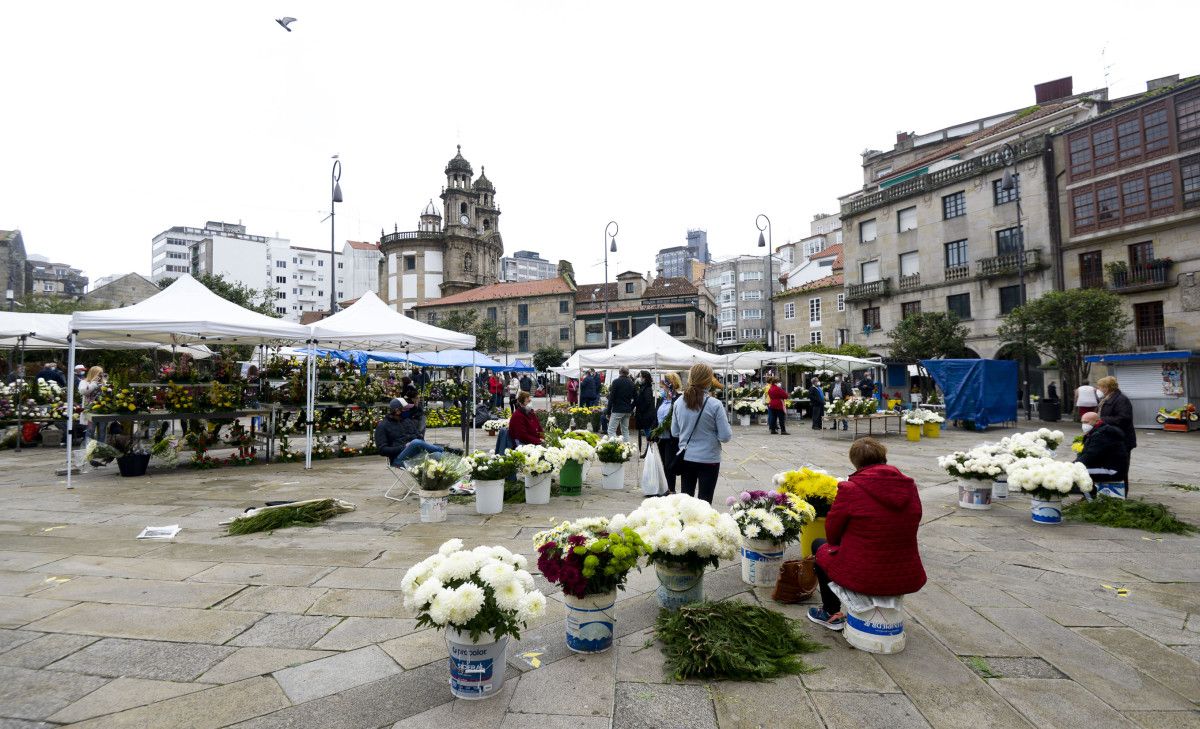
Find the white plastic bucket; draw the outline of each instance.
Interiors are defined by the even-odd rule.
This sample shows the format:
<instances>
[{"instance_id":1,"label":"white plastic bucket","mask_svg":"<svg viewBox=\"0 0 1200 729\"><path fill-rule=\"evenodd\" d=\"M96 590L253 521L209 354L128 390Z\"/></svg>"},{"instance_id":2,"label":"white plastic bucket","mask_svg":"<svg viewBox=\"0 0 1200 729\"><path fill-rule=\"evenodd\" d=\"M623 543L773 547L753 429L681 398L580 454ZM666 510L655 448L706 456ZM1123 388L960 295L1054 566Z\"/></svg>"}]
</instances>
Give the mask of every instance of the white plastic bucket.
<instances>
[{"instance_id":1,"label":"white plastic bucket","mask_svg":"<svg viewBox=\"0 0 1200 729\"><path fill-rule=\"evenodd\" d=\"M1062 520L1061 498L1046 500L1035 498L1031 498L1031 518L1034 523L1050 525L1060 524Z\"/></svg>"},{"instance_id":2,"label":"white plastic bucket","mask_svg":"<svg viewBox=\"0 0 1200 729\"><path fill-rule=\"evenodd\" d=\"M601 462L601 484L602 488L610 490L624 490L625 462L618 463Z\"/></svg>"},{"instance_id":3,"label":"white plastic bucket","mask_svg":"<svg viewBox=\"0 0 1200 729\"><path fill-rule=\"evenodd\" d=\"M848 643L856 648L870 653L885 654L898 653L904 649L905 639L902 605L901 599L897 599L898 608L873 607L863 613L847 609L846 622L843 633Z\"/></svg>"},{"instance_id":4,"label":"white plastic bucket","mask_svg":"<svg viewBox=\"0 0 1200 729\"><path fill-rule=\"evenodd\" d=\"M525 483L525 502L528 504L548 504L550 500L551 488L551 473L544 473L535 475L527 475L524 477Z\"/></svg>"},{"instance_id":5,"label":"white plastic bucket","mask_svg":"<svg viewBox=\"0 0 1200 729\"><path fill-rule=\"evenodd\" d=\"M739 414L739 424L743 427L749 427L751 423L751 416L748 414Z\"/></svg>"},{"instance_id":6,"label":"white plastic bucket","mask_svg":"<svg viewBox=\"0 0 1200 729\"><path fill-rule=\"evenodd\" d=\"M418 490L420 506L420 521L424 523L436 523L446 521L448 506L448 499L449 491L445 490L430 491Z\"/></svg>"},{"instance_id":7,"label":"white plastic bucket","mask_svg":"<svg viewBox=\"0 0 1200 729\"><path fill-rule=\"evenodd\" d=\"M449 653L450 686L452 694L457 698L472 700L488 698L499 693L503 686L506 668L506 651L508 640L507 636L495 641L489 632L482 634L478 641L472 641L469 634L447 627L446 637Z\"/></svg>"},{"instance_id":8,"label":"white plastic bucket","mask_svg":"<svg viewBox=\"0 0 1200 729\"><path fill-rule=\"evenodd\" d=\"M756 587L773 587L778 579L786 545L774 543L768 540L756 539L744 539L744 545L741 549L741 573L743 582Z\"/></svg>"},{"instance_id":9,"label":"white plastic bucket","mask_svg":"<svg viewBox=\"0 0 1200 729\"><path fill-rule=\"evenodd\" d=\"M481 514L494 514L499 513L503 510L504 488L504 480L499 479L495 480L475 480L476 511Z\"/></svg>"},{"instance_id":10,"label":"white plastic bucket","mask_svg":"<svg viewBox=\"0 0 1200 729\"><path fill-rule=\"evenodd\" d=\"M566 620L566 643L569 650L578 653L597 653L606 651L611 647L614 635L616 590L596 595L588 595L582 598L564 594L567 611Z\"/></svg>"},{"instance_id":11,"label":"white plastic bucket","mask_svg":"<svg viewBox=\"0 0 1200 729\"><path fill-rule=\"evenodd\" d=\"M675 610L683 606L703 600L703 586L704 570L698 571L660 564L656 564L655 568L659 583L656 594L661 607L670 610Z\"/></svg>"},{"instance_id":12,"label":"white plastic bucket","mask_svg":"<svg viewBox=\"0 0 1200 729\"><path fill-rule=\"evenodd\" d=\"M991 508L993 483L972 479L959 479L958 486L959 506L966 509L979 510L986 510Z\"/></svg>"},{"instance_id":13,"label":"white plastic bucket","mask_svg":"<svg viewBox=\"0 0 1200 729\"><path fill-rule=\"evenodd\" d=\"M1103 496L1125 500L1127 497L1127 482L1095 482L1096 494L1099 496Z\"/></svg>"},{"instance_id":14,"label":"white plastic bucket","mask_svg":"<svg viewBox=\"0 0 1200 729\"><path fill-rule=\"evenodd\" d=\"M998 478L993 481L992 498L996 500L1000 500L1007 499L1008 493L1008 484L1006 478Z\"/></svg>"}]
</instances>

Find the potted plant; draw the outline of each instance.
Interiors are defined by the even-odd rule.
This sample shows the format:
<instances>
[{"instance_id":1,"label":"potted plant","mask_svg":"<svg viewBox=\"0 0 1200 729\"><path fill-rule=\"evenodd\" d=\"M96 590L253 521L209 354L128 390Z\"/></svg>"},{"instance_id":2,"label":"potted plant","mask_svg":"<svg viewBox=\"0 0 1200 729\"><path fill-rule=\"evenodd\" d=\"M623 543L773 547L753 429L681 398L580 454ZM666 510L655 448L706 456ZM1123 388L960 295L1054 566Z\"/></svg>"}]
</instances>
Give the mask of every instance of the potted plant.
<instances>
[{"instance_id":1,"label":"potted plant","mask_svg":"<svg viewBox=\"0 0 1200 729\"><path fill-rule=\"evenodd\" d=\"M1059 524L1062 520L1061 498L1076 488L1084 494L1092 491L1093 483L1085 465L1077 462L1068 463L1042 458L1027 458L1014 463L1007 469L1008 483L1011 488L1031 494L1031 517L1033 522L1039 524Z\"/></svg>"},{"instance_id":2,"label":"potted plant","mask_svg":"<svg viewBox=\"0 0 1200 729\"><path fill-rule=\"evenodd\" d=\"M991 508L992 502L993 482L996 477L1005 473L1005 468L1015 459L1003 446L982 446L966 451L959 451L938 458L938 465L946 470L948 474L957 479L960 508L976 510L987 510Z\"/></svg>"},{"instance_id":3,"label":"potted plant","mask_svg":"<svg viewBox=\"0 0 1200 729\"><path fill-rule=\"evenodd\" d=\"M503 688L508 637L520 639L520 630L545 612L546 598L536 588L524 557L499 546L482 546L466 551L461 539L451 539L440 546L439 551L410 568L403 577L400 585L405 607L416 612L418 627L430 626L445 629L448 648L451 693L457 698L482 699L496 695Z\"/></svg>"},{"instance_id":4,"label":"potted plant","mask_svg":"<svg viewBox=\"0 0 1200 729\"><path fill-rule=\"evenodd\" d=\"M580 495L583 477L583 468L585 464L595 459L595 449L585 441L573 437L570 433L564 435L561 441L564 462L560 470L559 481L561 493L565 495Z\"/></svg>"},{"instance_id":5,"label":"potted plant","mask_svg":"<svg viewBox=\"0 0 1200 729\"><path fill-rule=\"evenodd\" d=\"M414 478L419 486L420 510L420 521L428 523L445 521L450 487L462 480L468 470L464 459L442 453L436 458L428 453L405 462L404 467Z\"/></svg>"},{"instance_id":6,"label":"potted plant","mask_svg":"<svg viewBox=\"0 0 1200 729\"><path fill-rule=\"evenodd\" d=\"M940 437L940 429L945 420L943 416L931 410L920 409L924 421L922 425L922 433L925 437L934 438Z\"/></svg>"},{"instance_id":7,"label":"potted plant","mask_svg":"<svg viewBox=\"0 0 1200 729\"><path fill-rule=\"evenodd\" d=\"M902 417L906 430L906 439L913 442L919 442L922 434L922 428L926 421L924 414L926 411L918 409L906 411Z\"/></svg>"},{"instance_id":8,"label":"potted plant","mask_svg":"<svg viewBox=\"0 0 1200 729\"><path fill-rule=\"evenodd\" d=\"M530 504L548 504L550 499L552 472L562 468L565 458L562 449L540 445L524 444L515 449L522 457L520 472L525 482L525 503Z\"/></svg>"},{"instance_id":9,"label":"potted plant","mask_svg":"<svg viewBox=\"0 0 1200 729\"><path fill-rule=\"evenodd\" d=\"M508 427L508 421L500 419L493 419L491 420L485 421L481 427L485 434L491 436L497 436L501 430Z\"/></svg>"},{"instance_id":10,"label":"potted plant","mask_svg":"<svg viewBox=\"0 0 1200 729\"><path fill-rule=\"evenodd\" d=\"M150 459L150 447L144 440L124 435L112 435L107 443L94 440L89 441L84 454L84 463L96 461L106 463L116 460L121 477L138 477L146 474Z\"/></svg>"},{"instance_id":11,"label":"potted plant","mask_svg":"<svg viewBox=\"0 0 1200 729\"><path fill-rule=\"evenodd\" d=\"M741 553L743 582L756 587L771 587L776 583L787 544L798 539L803 527L815 520L815 512L812 506L797 496L777 491L742 491L739 496L729 496L726 503L744 538Z\"/></svg>"},{"instance_id":12,"label":"potted plant","mask_svg":"<svg viewBox=\"0 0 1200 729\"><path fill-rule=\"evenodd\" d=\"M618 589L623 589L628 575L648 549L638 533L628 527L613 530L607 518L596 517L561 523L553 529L535 534L534 544L538 552L538 568L547 580L561 586L567 608L566 625L566 641L568 649L580 653L603 652L611 647L614 633L615 615L614 607Z\"/></svg>"},{"instance_id":13,"label":"potted plant","mask_svg":"<svg viewBox=\"0 0 1200 729\"><path fill-rule=\"evenodd\" d=\"M682 494L673 494L646 500L626 517L618 514L611 519L609 526L612 531L633 528L650 549L648 561L655 566L659 583L656 594L661 607L674 611L684 605L703 600L703 580L705 567L718 565L720 559L732 559L741 545L741 533L731 515L716 512L707 502Z\"/></svg>"},{"instance_id":14,"label":"potted plant","mask_svg":"<svg viewBox=\"0 0 1200 729\"><path fill-rule=\"evenodd\" d=\"M631 459L634 453L634 447L623 438L605 436L595 450L597 459L601 462L601 488L612 490L620 490L624 489L626 463Z\"/></svg>"},{"instance_id":15,"label":"potted plant","mask_svg":"<svg viewBox=\"0 0 1200 729\"><path fill-rule=\"evenodd\" d=\"M744 427L751 425L751 415L766 412L766 405L759 399L747 399L736 400L733 404L733 410L739 417L739 424Z\"/></svg>"},{"instance_id":16,"label":"potted plant","mask_svg":"<svg viewBox=\"0 0 1200 729\"><path fill-rule=\"evenodd\" d=\"M812 555L812 542L816 539L825 537L825 519L837 495L840 481L823 470L808 465L798 470L778 473L774 476L773 481L778 491L798 497L813 507L815 516L813 520L801 529L801 553L804 558Z\"/></svg>"},{"instance_id":17,"label":"potted plant","mask_svg":"<svg viewBox=\"0 0 1200 729\"><path fill-rule=\"evenodd\" d=\"M478 451L463 459L475 484L476 513L485 514L501 513L503 506L505 481L515 476L523 461L523 455L515 450L510 450L503 454L488 453L483 451Z\"/></svg>"}]
</instances>

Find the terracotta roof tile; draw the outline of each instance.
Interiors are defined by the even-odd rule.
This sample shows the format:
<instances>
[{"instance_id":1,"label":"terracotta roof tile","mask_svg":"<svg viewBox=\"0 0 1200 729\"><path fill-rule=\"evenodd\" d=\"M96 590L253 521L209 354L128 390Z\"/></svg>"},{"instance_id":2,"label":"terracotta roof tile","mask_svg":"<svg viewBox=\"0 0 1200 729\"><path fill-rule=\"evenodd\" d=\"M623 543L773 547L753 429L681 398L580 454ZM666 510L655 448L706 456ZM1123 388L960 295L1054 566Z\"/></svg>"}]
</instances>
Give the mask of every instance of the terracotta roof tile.
<instances>
[{"instance_id":1,"label":"terracotta roof tile","mask_svg":"<svg viewBox=\"0 0 1200 729\"><path fill-rule=\"evenodd\" d=\"M697 287L687 279L682 277L657 277L648 285L643 294L643 299L694 295L698 292Z\"/></svg>"},{"instance_id":2,"label":"terracotta roof tile","mask_svg":"<svg viewBox=\"0 0 1200 729\"><path fill-rule=\"evenodd\" d=\"M840 273L836 273L794 288L788 289L778 294L774 298L791 295L802 292L844 286L844 275Z\"/></svg>"},{"instance_id":3,"label":"terracotta roof tile","mask_svg":"<svg viewBox=\"0 0 1200 729\"><path fill-rule=\"evenodd\" d=\"M577 286L576 295L576 302L581 303L590 303L594 293L596 301L601 301L605 300L605 287L607 287L607 298L610 302L615 301L618 297L618 284L614 282L605 284L590 284Z\"/></svg>"},{"instance_id":4,"label":"terracotta roof tile","mask_svg":"<svg viewBox=\"0 0 1200 729\"><path fill-rule=\"evenodd\" d=\"M377 243L364 242L360 241L347 240L346 242L351 248L359 250L372 250L379 251L379 244Z\"/></svg>"},{"instance_id":5,"label":"terracotta roof tile","mask_svg":"<svg viewBox=\"0 0 1200 729\"><path fill-rule=\"evenodd\" d=\"M570 283L560 276L555 278L516 282L503 282L479 287L445 297L429 300L418 306L421 308L517 298L574 293Z\"/></svg>"},{"instance_id":6,"label":"terracotta roof tile","mask_svg":"<svg viewBox=\"0 0 1200 729\"><path fill-rule=\"evenodd\" d=\"M844 248L843 244L835 244L827 247L818 253L810 257L810 259L821 259L826 258L832 255L836 256L833 265L834 270L839 270L843 268L843 258Z\"/></svg>"}]
</instances>

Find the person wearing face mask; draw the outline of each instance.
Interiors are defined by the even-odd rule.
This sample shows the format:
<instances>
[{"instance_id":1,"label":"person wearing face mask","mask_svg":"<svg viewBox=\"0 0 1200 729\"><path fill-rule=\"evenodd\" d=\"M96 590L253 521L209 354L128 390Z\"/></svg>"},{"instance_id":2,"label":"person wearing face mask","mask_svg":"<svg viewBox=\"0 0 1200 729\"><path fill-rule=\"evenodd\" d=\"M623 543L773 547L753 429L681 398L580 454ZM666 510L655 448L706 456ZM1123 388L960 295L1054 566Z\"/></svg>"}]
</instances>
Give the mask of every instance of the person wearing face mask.
<instances>
[{"instance_id":1,"label":"person wearing face mask","mask_svg":"<svg viewBox=\"0 0 1200 729\"><path fill-rule=\"evenodd\" d=\"M1101 420L1107 424L1116 427L1124 434L1125 444L1128 452L1127 465L1131 459L1133 449L1137 448L1137 440L1133 422L1132 404L1128 397L1120 391L1116 378L1109 376L1097 380L1097 389L1101 397L1097 410Z\"/></svg>"},{"instance_id":2,"label":"person wearing face mask","mask_svg":"<svg viewBox=\"0 0 1200 729\"><path fill-rule=\"evenodd\" d=\"M1125 434L1117 427L1103 421L1098 413L1090 412L1083 415L1082 421L1083 439L1083 450L1076 456L1076 462L1083 463L1089 470L1097 473L1096 480L1113 481L1127 481L1129 458L1129 451L1126 445Z\"/></svg>"}]
</instances>

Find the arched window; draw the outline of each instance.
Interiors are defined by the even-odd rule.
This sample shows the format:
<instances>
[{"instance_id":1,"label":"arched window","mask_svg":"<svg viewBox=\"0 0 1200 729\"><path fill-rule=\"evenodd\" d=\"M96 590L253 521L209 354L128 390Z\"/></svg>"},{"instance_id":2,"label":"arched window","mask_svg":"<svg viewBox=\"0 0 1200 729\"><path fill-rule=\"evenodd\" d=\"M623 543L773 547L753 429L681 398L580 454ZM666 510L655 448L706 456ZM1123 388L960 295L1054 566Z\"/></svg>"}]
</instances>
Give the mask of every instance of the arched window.
<instances>
[{"instance_id":1,"label":"arched window","mask_svg":"<svg viewBox=\"0 0 1200 729\"><path fill-rule=\"evenodd\" d=\"M490 230L490 220L488 219L484 219L483 224L483 228L486 232L486 230Z\"/></svg>"},{"instance_id":2,"label":"arched window","mask_svg":"<svg viewBox=\"0 0 1200 729\"><path fill-rule=\"evenodd\" d=\"M460 214L464 215L468 213L468 207L467 203L464 202L460 204Z\"/></svg>"}]
</instances>

